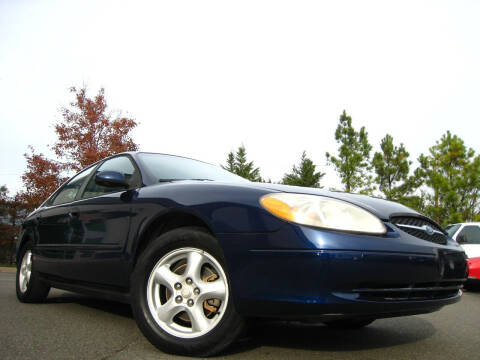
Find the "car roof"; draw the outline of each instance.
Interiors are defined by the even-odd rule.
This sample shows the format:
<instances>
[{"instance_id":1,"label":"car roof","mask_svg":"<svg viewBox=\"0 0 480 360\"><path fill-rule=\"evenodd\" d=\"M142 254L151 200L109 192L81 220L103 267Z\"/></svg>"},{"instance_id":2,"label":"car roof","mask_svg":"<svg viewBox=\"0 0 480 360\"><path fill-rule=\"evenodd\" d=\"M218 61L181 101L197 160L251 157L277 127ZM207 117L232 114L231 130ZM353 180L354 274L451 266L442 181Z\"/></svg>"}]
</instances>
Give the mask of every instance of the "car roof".
<instances>
[{"instance_id":1,"label":"car roof","mask_svg":"<svg viewBox=\"0 0 480 360\"><path fill-rule=\"evenodd\" d=\"M462 223L458 223L450 224L447 226L460 225L476 225L480 226L480 222L464 222Z\"/></svg>"},{"instance_id":2,"label":"car roof","mask_svg":"<svg viewBox=\"0 0 480 360\"><path fill-rule=\"evenodd\" d=\"M172 154L155 152L149 151L126 151L128 152L124 152L113 155L101 160L100 161L104 160L108 158L124 154L126 154L134 156L140 154L150 154L163 155L181 158L192 160L204 163L211 165L213 165L213 164L200 160L184 156Z\"/></svg>"}]
</instances>

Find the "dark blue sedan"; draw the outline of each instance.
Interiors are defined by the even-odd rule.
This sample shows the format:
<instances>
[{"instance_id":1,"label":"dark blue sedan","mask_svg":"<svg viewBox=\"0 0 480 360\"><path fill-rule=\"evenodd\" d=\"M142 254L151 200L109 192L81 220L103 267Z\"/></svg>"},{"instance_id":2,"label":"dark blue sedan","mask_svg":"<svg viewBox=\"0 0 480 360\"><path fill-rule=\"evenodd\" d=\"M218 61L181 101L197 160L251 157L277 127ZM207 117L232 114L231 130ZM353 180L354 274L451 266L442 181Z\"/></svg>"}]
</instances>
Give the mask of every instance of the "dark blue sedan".
<instances>
[{"instance_id":1,"label":"dark blue sedan","mask_svg":"<svg viewBox=\"0 0 480 360\"><path fill-rule=\"evenodd\" d=\"M244 328L246 318L266 318L318 321L335 328L360 328L379 318L428 313L460 300L462 283L466 280L465 252L434 221L400 204L365 196L283 185L253 183L207 163L176 156L139 152L119 154L92 165L69 180L24 221L17 252L17 295L21 302L41 302L53 287L130 303L139 328L153 344L164 351L187 355L206 356L218 353L235 340Z\"/></svg>"}]
</instances>

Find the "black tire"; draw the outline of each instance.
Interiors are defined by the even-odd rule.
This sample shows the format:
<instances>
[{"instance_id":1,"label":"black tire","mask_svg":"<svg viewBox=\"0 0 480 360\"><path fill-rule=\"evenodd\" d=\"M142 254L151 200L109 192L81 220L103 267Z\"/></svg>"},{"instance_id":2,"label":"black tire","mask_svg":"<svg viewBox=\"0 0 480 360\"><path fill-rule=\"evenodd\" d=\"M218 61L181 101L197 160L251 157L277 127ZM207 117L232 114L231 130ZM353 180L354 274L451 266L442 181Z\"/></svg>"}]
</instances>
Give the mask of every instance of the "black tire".
<instances>
[{"instance_id":1,"label":"black tire","mask_svg":"<svg viewBox=\"0 0 480 360\"><path fill-rule=\"evenodd\" d=\"M30 278L26 286L26 290L22 291L20 284L20 274L21 270L22 262L27 251L32 251L33 247L33 242L29 240L22 248L20 252L19 261L17 265L16 282L16 292L18 300L25 303L30 303L41 302L45 300L49 293L50 287L41 280L38 273L36 272L35 267L34 256L32 256L31 273Z\"/></svg>"},{"instance_id":2,"label":"black tire","mask_svg":"<svg viewBox=\"0 0 480 360\"><path fill-rule=\"evenodd\" d=\"M473 292L480 291L480 282L479 280L473 281L469 280L464 284L464 288L465 290Z\"/></svg>"},{"instance_id":3,"label":"black tire","mask_svg":"<svg viewBox=\"0 0 480 360\"><path fill-rule=\"evenodd\" d=\"M366 318L361 319L357 318L349 318L347 319L341 319L328 322L324 323L330 328L335 329L360 329L367 326L372 323L376 319Z\"/></svg>"},{"instance_id":4,"label":"black tire","mask_svg":"<svg viewBox=\"0 0 480 360\"><path fill-rule=\"evenodd\" d=\"M140 256L131 277L131 293L133 314L140 329L150 342L164 352L184 355L205 357L217 354L229 346L243 331L245 324L244 319L238 314L234 308L232 296L229 296L223 315L215 327L205 334L194 338L182 338L170 334L160 327L151 315L147 301L147 286L150 273L160 259L165 255L175 250L187 247L191 247L203 250L213 256L220 264L227 278L229 278L223 253L214 237L200 228L186 227L172 230L152 240ZM231 295L230 283L228 282L229 291Z\"/></svg>"}]
</instances>

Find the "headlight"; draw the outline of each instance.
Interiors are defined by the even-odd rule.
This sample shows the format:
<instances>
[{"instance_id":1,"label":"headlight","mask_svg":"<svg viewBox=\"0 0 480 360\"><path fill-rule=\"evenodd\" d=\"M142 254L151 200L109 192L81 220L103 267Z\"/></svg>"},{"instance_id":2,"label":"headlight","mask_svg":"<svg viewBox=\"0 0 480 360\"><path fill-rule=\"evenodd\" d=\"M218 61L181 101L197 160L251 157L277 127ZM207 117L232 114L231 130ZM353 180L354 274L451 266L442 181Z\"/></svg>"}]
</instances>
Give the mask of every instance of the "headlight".
<instances>
[{"instance_id":1,"label":"headlight","mask_svg":"<svg viewBox=\"0 0 480 360\"><path fill-rule=\"evenodd\" d=\"M369 212L359 207L344 201L322 196L300 194L288 193L271 193L263 196L260 200L260 204L268 211L279 218L300 224L336 230L367 233L374 234L386 234L386 227L378 218Z\"/></svg>"}]
</instances>

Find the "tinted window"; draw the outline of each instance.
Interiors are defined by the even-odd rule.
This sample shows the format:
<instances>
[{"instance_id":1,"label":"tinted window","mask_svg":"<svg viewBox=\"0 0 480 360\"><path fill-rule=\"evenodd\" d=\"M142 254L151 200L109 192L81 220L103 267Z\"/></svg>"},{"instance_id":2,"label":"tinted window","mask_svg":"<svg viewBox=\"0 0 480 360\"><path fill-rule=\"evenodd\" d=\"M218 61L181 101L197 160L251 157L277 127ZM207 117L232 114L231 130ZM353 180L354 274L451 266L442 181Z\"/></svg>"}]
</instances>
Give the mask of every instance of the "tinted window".
<instances>
[{"instance_id":1,"label":"tinted window","mask_svg":"<svg viewBox=\"0 0 480 360\"><path fill-rule=\"evenodd\" d=\"M247 180L219 167L199 161L175 156L159 154L145 153L140 153L139 155L140 159L145 166L157 180L186 180L191 179L212 180L228 182L246 182Z\"/></svg>"},{"instance_id":2,"label":"tinted window","mask_svg":"<svg viewBox=\"0 0 480 360\"><path fill-rule=\"evenodd\" d=\"M480 227L476 226L465 226L457 237L457 241L462 243L463 244L480 244ZM463 236L463 241L459 241L461 236L462 238Z\"/></svg>"},{"instance_id":3,"label":"tinted window","mask_svg":"<svg viewBox=\"0 0 480 360\"><path fill-rule=\"evenodd\" d=\"M96 166L92 166L92 167L85 170L81 172L74 177L66 184L63 187L53 200L52 205L57 205L66 203L74 201L78 192L81 187L93 170Z\"/></svg>"},{"instance_id":4,"label":"tinted window","mask_svg":"<svg viewBox=\"0 0 480 360\"><path fill-rule=\"evenodd\" d=\"M122 173L129 184L129 188L137 187L138 179L138 174L133 164L129 158L125 156L120 156L108 160L104 162L101 166L96 169L96 174L103 171L114 171ZM96 184L95 181L95 175L90 180L86 187L84 192L82 198L88 198L114 192L124 191L127 190L123 187L108 187Z\"/></svg>"},{"instance_id":5,"label":"tinted window","mask_svg":"<svg viewBox=\"0 0 480 360\"><path fill-rule=\"evenodd\" d=\"M454 237L453 236L460 227L462 225L458 224L453 224L455 225L448 225L445 229L445 230L448 234L450 237Z\"/></svg>"}]
</instances>

